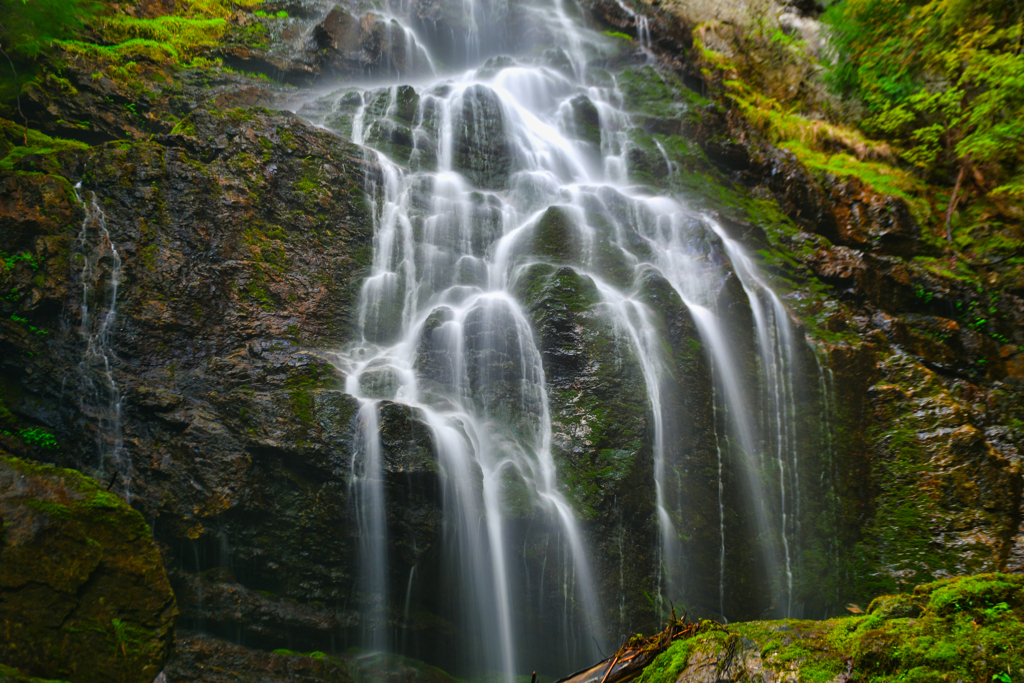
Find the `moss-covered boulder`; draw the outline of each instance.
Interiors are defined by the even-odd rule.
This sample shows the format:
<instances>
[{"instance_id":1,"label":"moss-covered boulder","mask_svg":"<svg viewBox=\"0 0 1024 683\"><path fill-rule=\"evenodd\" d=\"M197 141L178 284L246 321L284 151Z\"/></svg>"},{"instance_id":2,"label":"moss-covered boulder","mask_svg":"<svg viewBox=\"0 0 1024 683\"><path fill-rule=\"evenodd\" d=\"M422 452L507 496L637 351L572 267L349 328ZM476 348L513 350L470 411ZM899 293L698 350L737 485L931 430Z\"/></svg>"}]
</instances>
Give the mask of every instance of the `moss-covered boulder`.
<instances>
[{"instance_id":1,"label":"moss-covered boulder","mask_svg":"<svg viewBox=\"0 0 1024 683\"><path fill-rule=\"evenodd\" d=\"M158 549L141 514L85 476L73 470L31 464L0 452L0 519L4 522L0 539L0 623L4 631L0 643L0 662L33 676L81 681L140 683L150 681L160 672L171 651L176 606ZM6 680L7 673L0 667L0 679Z\"/></svg>"},{"instance_id":2,"label":"moss-covered boulder","mask_svg":"<svg viewBox=\"0 0 1024 683\"><path fill-rule=\"evenodd\" d=\"M885 596L874 600L865 614L823 621L748 622L722 627L709 623L694 637L677 642L644 671L640 683L681 683L716 680L777 681L1017 681L1024 675L1024 576L1003 574L984 574L947 579L915 587L912 594Z\"/></svg>"}]
</instances>

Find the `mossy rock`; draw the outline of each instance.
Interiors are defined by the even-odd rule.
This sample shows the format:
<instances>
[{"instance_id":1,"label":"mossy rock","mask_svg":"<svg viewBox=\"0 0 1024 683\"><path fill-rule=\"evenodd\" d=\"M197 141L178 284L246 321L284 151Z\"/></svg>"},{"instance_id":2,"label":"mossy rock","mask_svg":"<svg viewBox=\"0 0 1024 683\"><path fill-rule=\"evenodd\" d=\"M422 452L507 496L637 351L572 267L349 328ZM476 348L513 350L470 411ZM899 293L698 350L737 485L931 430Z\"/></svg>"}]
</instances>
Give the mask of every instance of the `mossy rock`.
<instances>
[{"instance_id":1,"label":"mossy rock","mask_svg":"<svg viewBox=\"0 0 1024 683\"><path fill-rule=\"evenodd\" d=\"M519 274L512 290L530 314L544 365L552 423L552 450L566 494L585 518L592 519L613 509L616 500L643 511L650 502L639 485L649 474L649 414L643 373L627 338L610 314L602 307L600 295L593 278L570 267L534 263Z\"/></svg>"},{"instance_id":2,"label":"mossy rock","mask_svg":"<svg viewBox=\"0 0 1024 683\"><path fill-rule=\"evenodd\" d=\"M874 599L869 606L867 612L884 618L892 618L915 617L919 616L922 610L921 601L905 594L880 596Z\"/></svg>"},{"instance_id":3,"label":"mossy rock","mask_svg":"<svg viewBox=\"0 0 1024 683\"><path fill-rule=\"evenodd\" d=\"M1024 653L1019 646L1024 639L1024 575L986 574L948 579L916 587L912 594L883 596L873 602L868 614L822 621L786 621L736 623L724 628L710 624L694 637L676 642L644 671L639 683L654 683L699 680L780 680L821 682L834 680L893 681L1017 681L1024 675ZM915 605L920 614L912 618L904 612Z\"/></svg>"},{"instance_id":4,"label":"mossy rock","mask_svg":"<svg viewBox=\"0 0 1024 683\"><path fill-rule=\"evenodd\" d=\"M172 649L175 603L159 552L141 514L79 472L29 463L0 452L0 515L4 521L0 550L0 620L6 633L0 644L0 659L27 675L80 682L139 682L152 680L161 670Z\"/></svg>"},{"instance_id":5,"label":"mossy rock","mask_svg":"<svg viewBox=\"0 0 1024 683\"><path fill-rule=\"evenodd\" d=\"M54 680L48 680L26 675L16 669L0 664L0 683L66 683L66 682Z\"/></svg>"},{"instance_id":6,"label":"mossy rock","mask_svg":"<svg viewBox=\"0 0 1024 683\"><path fill-rule=\"evenodd\" d=\"M453 168L459 171L475 186L481 188L499 188L505 186L516 165L517 155L506 130L507 125L505 112L498 96L492 89L478 84L466 88L457 104L453 104L453 122L454 138L452 142Z\"/></svg>"},{"instance_id":7,"label":"mossy rock","mask_svg":"<svg viewBox=\"0 0 1024 683\"><path fill-rule=\"evenodd\" d=\"M578 257L577 251L580 238L572 218L565 207L551 206L545 212L538 221L533 233L532 253L549 258L557 262L570 263L575 262Z\"/></svg>"}]
</instances>

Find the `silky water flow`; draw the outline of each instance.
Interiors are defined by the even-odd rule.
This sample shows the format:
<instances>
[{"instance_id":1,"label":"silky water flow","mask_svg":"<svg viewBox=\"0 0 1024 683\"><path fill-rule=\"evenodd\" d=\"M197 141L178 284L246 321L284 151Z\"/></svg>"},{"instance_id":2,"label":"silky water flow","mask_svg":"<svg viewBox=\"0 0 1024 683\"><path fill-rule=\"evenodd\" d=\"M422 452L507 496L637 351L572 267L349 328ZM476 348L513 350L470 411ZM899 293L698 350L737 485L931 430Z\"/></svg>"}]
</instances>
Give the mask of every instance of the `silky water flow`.
<instances>
[{"instance_id":1,"label":"silky water flow","mask_svg":"<svg viewBox=\"0 0 1024 683\"><path fill-rule=\"evenodd\" d=\"M417 21L406 2L388 6L410 53L423 54L417 73L384 73L388 81L346 86L307 104L301 113L364 147L368 165L366 183L374 230L372 264L358 300L359 339L339 352L337 364L346 375L346 391L360 401L358 446L352 464L352 492L359 535L359 578L355 593L363 623L360 647L383 651L403 649L412 598L419 590L444 592L444 617L453 626L462 672L491 672L508 682L531 667L532 653L523 651L540 618L559 622L560 641L544 643L566 671L616 650L626 630L624 596L599 592L593 548L552 452L552 419L542 354L518 287L540 263L570 268L593 287L595 312L642 375L650 421L657 570L650 591L660 614L687 601L687 564L680 532L686 473L684 453L664 390L672 375L655 311L641 290L652 281L667 282L688 310L700 337L712 379L717 469L713 582L719 594L709 601L724 612L727 532L723 482L723 451L742 463L737 467L758 541L759 567L770 578L777 615L792 615L799 518L799 454L793 374L800 345L783 304L740 244L712 216L690 210L681 199L655 195L629 183L630 114L615 81L589 69L617 39L586 29L573 2L521 4L559 48L543 54L508 39L501 29L508 7L484 0L463 0L465 19L457 35ZM382 452L380 410L385 400L405 406L428 427L442 483L444 546L440 586L422 585L425 569L416 563L390 583L386 454ZM745 383L716 296L726 278L737 277L753 314L758 386ZM527 543L510 516L513 506L526 506L547 538L541 557L526 561ZM597 111L599 140L582 129L575 108L584 99ZM556 250L543 243L546 227L556 217L566 243ZM636 18L642 54L649 54L650 26ZM465 65L442 73L432 55L444 53L447 64ZM561 600L545 599L556 588Z\"/></svg>"}]
</instances>

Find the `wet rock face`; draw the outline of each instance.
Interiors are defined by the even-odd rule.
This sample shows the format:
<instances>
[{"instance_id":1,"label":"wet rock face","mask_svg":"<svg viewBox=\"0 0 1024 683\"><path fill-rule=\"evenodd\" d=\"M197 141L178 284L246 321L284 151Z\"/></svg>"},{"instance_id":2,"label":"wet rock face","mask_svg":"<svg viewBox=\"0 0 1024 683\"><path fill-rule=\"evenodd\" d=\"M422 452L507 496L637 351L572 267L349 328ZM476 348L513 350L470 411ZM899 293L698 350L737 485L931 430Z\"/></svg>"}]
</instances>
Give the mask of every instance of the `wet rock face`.
<instances>
[{"instance_id":1,"label":"wet rock face","mask_svg":"<svg viewBox=\"0 0 1024 683\"><path fill-rule=\"evenodd\" d=\"M167 73L143 59L140 78L153 87L140 95L84 59L64 72L79 97L51 88L30 89L23 100L29 116L53 133L106 144L89 151L26 158L0 178L0 250L32 256L0 271L0 431L42 425L55 433L58 451L0 434L0 443L26 457L80 467L106 482L121 463L133 477L111 483L153 521L187 625L260 647L342 648L364 625L353 605L358 537L349 475L356 466L357 404L322 350L343 344L356 322L355 300L371 261L372 226L362 189L366 175L379 173L362 150L284 114L229 107L283 103L289 90L218 71L215 80L198 70ZM812 176L788 154L762 147L733 113L665 83L658 71L646 66L624 70L619 81L636 119L630 161L655 187L693 171L693 194L735 186L775 202L787 223L782 237L754 215L722 224L730 235L750 246L795 307L825 291L822 310L803 317L832 374L836 490L805 476L804 530L824 526L827 543L799 548L812 563L836 555L851 578L828 595L866 595L933 573L1024 568L1020 483L1024 313L1019 297L988 292L910 260L921 251L919 231L903 204L853 182ZM601 595L623 598L614 637L658 619L644 594L657 574L651 412L639 362L595 302L569 211L552 208L538 223L532 252L551 262L523 271L516 295L531 319L542 352L560 481L582 517ZM721 479L712 433L727 433L726 416L714 414L710 370L693 318L666 282L651 278L636 290L666 346L667 378L660 390L675 420L666 425L668 465L688 494L667 503L682 536L698 614L757 617L770 593L757 559L758 532L740 521L755 518L740 458L723 449ZM301 2L274 4L298 21L235 17L219 52L229 64L299 84L322 77L414 72L423 65L385 17ZM398 378L384 366L359 377L364 394L380 399L390 555L389 595L443 583L443 483L425 417L395 402ZM436 168L436 97L402 86L336 94L329 123L348 136L356 110L365 105L374 115L365 140L414 170ZM460 100L454 160L480 188L501 188L517 167L502 110L491 89L475 85ZM539 393L525 411L506 414L521 371L516 335L508 334L505 353L475 355L470 383L480 410L534 431ZM350 674L286 658L203 643L187 646L181 677L199 680L215 668L274 669L285 681ZM114 444L110 396L97 391L99 363L83 363L90 332L112 297L112 242L120 251L122 273L108 355L119 392L121 447ZM739 281L731 275L712 298L730 320L740 383L755 387L758 374L752 312ZM424 657L445 649L455 627L442 619L447 595L418 589L400 628ZM439 308L424 326L416 369L439 397L456 379L444 349L449 310ZM534 559L555 533L534 530L521 479L511 474L506 484L510 536ZM687 78L688 28L670 25L658 10L650 23L657 58ZM481 192L472 212L474 256L481 258L502 228L494 196ZM455 2L413 2L423 35L448 38ZM601 238L588 257L621 289L633 287L633 268ZM580 94L567 111L578 139L600 146L597 108ZM615 1L586 3L608 26L636 34L636 18ZM718 602L718 481L725 501L726 596ZM367 338L387 340L398 331L393 309L367 312ZM467 320L471 341L508 333L510 322L480 315ZM530 575L544 573L547 605L557 603L560 572L530 559ZM545 27L512 9L511 21L529 41L543 42ZM813 359L803 359L797 383L817 388ZM540 59L554 70L569 66L564 51L551 48ZM93 196L111 236L84 219ZM268 34L267 47L232 38L236 32ZM552 630L529 635L538 650L560 635ZM480 271L462 265L465 284L486 282ZM834 494L841 501L839 519L821 514ZM796 592L824 602L821 586L797 586ZM422 187L412 202L426 204L436 188ZM780 264L773 256L791 251L798 262ZM891 534L892 527L916 530L912 538ZM601 191L610 211L622 199ZM124 113L130 100L142 115Z\"/></svg>"},{"instance_id":2,"label":"wet rock face","mask_svg":"<svg viewBox=\"0 0 1024 683\"><path fill-rule=\"evenodd\" d=\"M910 213L906 203L898 198L876 194L855 179L850 178L842 182L837 182L829 188L838 231L833 237L835 242L864 250L904 257L911 257L917 252L920 235L920 229Z\"/></svg>"},{"instance_id":3,"label":"wet rock face","mask_svg":"<svg viewBox=\"0 0 1024 683\"><path fill-rule=\"evenodd\" d=\"M349 683L353 680L349 669L345 663L295 655L271 653L247 648L204 635L185 634L176 644L176 657L166 672L170 680L209 683L228 683L239 680L239 676L254 676L267 683Z\"/></svg>"},{"instance_id":4,"label":"wet rock face","mask_svg":"<svg viewBox=\"0 0 1024 683\"><path fill-rule=\"evenodd\" d=\"M429 72L429 63L411 41L407 41L405 30L394 21L372 12L359 17L336 5L312 31L312 40L315 45L315 58L320 76L356 78L368 75L396 75L400 73L412 77Z\"/></svg>"},{"instance_id":5,"label":"wet rock face","mask_svg":"<svg viewBox=\"0 0 1024 683\"><path fill-rule=\"evenodd\" d=\"M86 212L67 180L18 172L3 175L0 246L6 253L31 252L33 260L3 272L5 313L0 336L4 406L18 426L46 424L60 450L35 449L37 455L83 469L106 481L123 464L135 476L113 482L113 493L128 493L152 521L179 589L195 574L217 569L219 580L269 594L268 600L334 601L351 586L353 541L348 484L356 403L342 391L342 379L326 359L304 349L340 343L352 329L355 297L370 259L371 226L361 188L366 166L354 148L333 135L317 131L287 115L251 110L211 114L198 110L172 133L152 142L99 147L84 156L65 159L68 176L83 178L82 199L95 200L123 264L108 352L121 399L122 449L114 451L109 406L85 389L101 381L97 364L83 364L88 334L111 300L112 254L95 221L86 223L87 240L77 242ZM205 620L206 626L235 636L253 621L246 609ZM83 263L97 263L87 280L88 323L82 331ZM185 620L203 619L202 610L184 603ZM33 448L5 435L3 439L31 456Z\"/></svg>"},{"instance_id":6,"label":"wet rock face","mask_svg":"<svg viewBox=\"0 0 1024 683\"><path fill-rule=\"evenodd\" d=\"M986 416L957 398L969 389L965 382L946 387L937 375L899 353L879 362L880 378L868 391L872 419L869 434L872 446L869 486L873 494L874 518L863 530L863 576L874 577L874 592L889 590L892 585L945 572L955 575L1001 570L1012 549L1021 485L1016 456L1008 457L985 438ZM874 573L867 571L867 566L877 567Z\"/></svg>"},{"instance_id":7,"label":"wet rock face","mask_svg":"<svg viewBox=\"0 0 1024 683\"><path fill-rule=\"evenodd\" d=\"M171 653L176 607L160 554L141 515L79 472L28 463L0 452L0 621L4 626L4 637L0 642L0 660L25 674L50 679L134 682L154 679ZM7 678L0 666L0 677Z\"/></svg>"},{"instance_id":8,"label":"wet rock face","mask_svg":"<svg viewBox=\"0 0 1024 683\"><path fill-rule=\"evenodd\" d=\"M373 12L356 14L338 4L313 2L309 3L269 3L267 8L272 16L277 5L290 17L284 20L271 16L267 19L239 12L233 19L234 25L217 51L230 66L264 74L291 84L309 85L323 78L347 80L400 75L414 78L431 73L430 61L411 33L392 18Z\"/></svg>"},{"instance_id":9,"label":"wet rock face","mask_svg":"<svg viewBox=\"0 0 1024 683\"><path fill-rule=\"evenodd\" d=\"M456 135L453 141L452 164L466 176L474 186L482 188L498 188L506 186L509 177L514 168L514 148L508 140L507 123L500 101L495 93L488 87L477 84L466 89L461 99L461 106L453 107Z\"/></svg>"},{"instance_id":10,"label":"wet rock face","mask_svg":"<svg viewBox=\"0 0 1024 683\"><path fill-rule=\"evenodd\" d=\"M291 88L268 80L258 80L225 70L210 71L200 67L173 67L144 53L135 56L130 77L111 63L85 55L58 53L61 77L58 83L49 78L29 84L21 96L21 110L33 126L47 131L51 135L97 144L114 140L143 140L154 134L167 134L174 128L179 118L204 105L216 109L252 106L281 106L291 92ZM267 71L279 72L281 67L266 66ZM146 88L137 87L140 82L146 82ZM224 42L230 43L230 32Z\"/></svg>"}]
</instances>

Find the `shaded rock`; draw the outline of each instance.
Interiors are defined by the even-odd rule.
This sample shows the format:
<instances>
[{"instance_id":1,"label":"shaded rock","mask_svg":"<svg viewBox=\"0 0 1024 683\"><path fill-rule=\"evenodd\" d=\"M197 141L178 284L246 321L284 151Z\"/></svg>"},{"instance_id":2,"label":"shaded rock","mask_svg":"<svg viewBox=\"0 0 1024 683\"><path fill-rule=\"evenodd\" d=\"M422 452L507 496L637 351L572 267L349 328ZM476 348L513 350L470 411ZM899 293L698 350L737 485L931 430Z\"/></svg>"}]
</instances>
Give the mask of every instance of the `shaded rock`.
<instances>
[{"instance_id":1,"label":"shaded rock","mask_svg":"<svg viewBox=\"0 0 1024 683\"><path fill-rule=\"evenodd\" d=\"M384 401L379 406L380 435L384 454L384 464L386 471L394 473L429 473L436 474L438 470L430 429L416 414L415 409L403 404Z\"/></svg>"},{"instance_id":2,"label":"shaded rock","mask_svg":"<svg viewBox=\"0 0 1024 683\"><path fill-rule=\"evenodd\" d=\"M209 683L234 683L240 676L249 677L268 683L350 683L353 679L347 663L330 658L304 656L298 653L290 654L280 654L250 649L206 635L186 634L176 644L176 653L166 672L170 680Z\"/></svg>"},{"instance_id":3,"label":"shaded rock","mask_svg":"<svg viewBox=\"0 0 1024 683\"><path fill-rule=\"evenodd\" d=\"M452 143L453 167L461 172L476 186L482 188L500 188L507 184L508 179L514 169L516 152L506 131L507 124L501 102L496 93L485 85L476 84L466 88L458 102L453 103L452 109L454 137Z\"/></svg>"},{"instance_id":4,"label":"shaded rock","mask_svg":"<svg viewBox=\"0 0 1024 683\"><path fill-rule=\"evenodd\" d=\"M0 519L4 520L0 540L0 623L4 623L5 636L0 645L0 657L6 663L35 676L86 681L135 681L155 679L171 652L176 605L158 550L141 515L79 472L32 464L0 453Z\"/></svg>"},{"instance_id":5,"label":"shaded rock","mask_svg":"<svg viewBox=\"0 0 1024 683\"><path fill-rule=\"evenodd\" d=\"M912 581L950 574L963 574L1002 568L1018 523L1013 516L1018 504L1019 478L1014 463L987 442L976 424L978 418L946 388L936 375L905 356L896 353L878 365L882 378L867 391L870 403L871 486L873 514L863 527L865 562L877 568L866 582L875 592L892 590Z\"/></svg>"},{"instance_id":6,"label":"shaded rock","mask_svg":"<svg viewBox=\"0 0 1024 683\"><path fill-rule=\"evenodd\" d=\"M413 77L429 72L429 62L421 48L413 40L407 40L406 30L394 20L374 13L368 13L358 17L340 6L336 6L312 29L313 48L310 53L310 58L315 61L317 74L341 78L350 78L371 75L400 74Z\"/></svg>"},{"instance_id":7,"label":"shaded rock","mask_svg":"<svg viewBox=\"0 0 1024 683\"><path fill-rule=\"evenodd\" d=\"M307 643L320 645L322 632L335 631L358 622L358 615L327 608L319 604L301 603L264 591L251 590L234 581L231 570L208 570L203 576L183 575L175 578L176 592L182 605L182 617L185 624L203 624L209 629L235 634L235 638L244 638L245 642L264 644L273 647L273 643L287 643L294 639Z\"/></svg>"},{"instance_id":8,"label":"shaded rock","mask_svg":"<svg viewBox=\"0 0 1024 683\"><path fill-rule=\"evenodd\" d=\"M201 106L224 108L243 106L280 106L292 93L292 88L277 82L214 66L176 66L163 55L156 59L141 45L139 54L123 53L122 61L89 54L58 52L59 66L46 63L46 68L57 72L59 77L49 73L28 83L21 95L21 110L33 126L51 135L96 144L117 139L146 140L151 134L169 134L181 117ZM278 76L281 68L269 65L262 68L235 61L234 66ZM125 76L124 61L131 65L130 76Z\"/></svg>"},{"instance_id":9,"label":"shaded rock","mask_svg":"<svg viewBox=\"0 0 1024 683\"><path fill-rule=\"evenodd\" d=\"M371 229L361 187L367 168L359 150L326 131L319 131L291 116L261 110L195 111L172 132L151 142L104 146L62 161L69 174L89 168L81 195L89 203L94 196L123 262L116 320L109 337L111 370L122 399L122 463L131 473L133 502L153 518L177 586L210 569L234 571L233 582L251 591L265 591L300 604L331 601L350 590L353 546L348 483L357 403L341 391L341 375L324 359L303 349L343 340L354 323L354 304L371 251ZM110 480L109 446L112 432L89 386L97 376L80 368L86 341L80 336L83 258L100 263L89 278L89 304L103 306L111 277L109 250L91 223L88 240L78 242L84 211L67 181L45 174L5 173L0 211L0 250L34 259L0 274L6 292L13 286L25 295L0 301L0 389L14 423L4 429L45 428L62 447L55 451L19 444L26 454L93 471L106 482ZM267 646L280 646L287 630L270 611L262 618ZM203 619L196 592L185 592L183 605L188 623ZM323 649L334 631L309 628L310 641ZM111 490L123 492L126 482L119 478ZM231 637L236 625L228 622L224 634Z\"/></svg>"},{"instance_id":10,"label":"shaded rock","mask_svg":"<svg viewBox=\"0 0 1024 683\"><path fill-rule=\"evenodd\" d=\"M566 496L584 517L591 546L598 549L593 556L601 594L622 596L631 609L620 613L618 622L610 625L614 633L624 632L650 619L641 588L655 571L654 559L645 549L656 543L653 491L643 483L653 478L651 440L652 421L643 372L629 344L628 336L600 306L598 290L591 279L570 267L536 264L523 271L513 289L528 311L537 334L547 385L552 434L552 452ZM538 638L555 636L553 630Z\"/></svg>"},{"instance_id":11,"label":"shaded rock","mask_svg":"<svg viewBox=\"0 0 1024 683\"><path fill-rule=\"evenodd\" d=\"M876 252L906 257L911 257L917 252L920 229L903 200L897 197L878 195L854 178L848 178L841 182L832 183L829 189L836 221L836 234L825 236L837 243Z\"/></svg>"},{"instance_id":12,"label":"shaded rock","mask_svg":"<svg viewBox=\"0 0 1024 683\"><path fill-rule=\"evenodd\" d=\"M393 368L385 366L383 367L369 368L359 375L360 392L366 397L376 399L394 399L398 386L398 380L396 372Z\"/></svg>"},{"instance_id":13,"label":"shaded rock","mask_svg":"<svg viewBox=\"0 0 1024 683\"><path fill-rule=\"evenodd\" d=\"M316 652L297 652L282 648L271 653L251 649L201 634L189 633L177 641L175 658L169 665L166 673L171 681L214 683L233 683L239 680L258 680L262 683L351 683L355 681L379 681L383 683L455 683L455 680L440 670L415 660L395 655L378 655L355 657L345 657Z\"/></svg>"}]
</instances>

